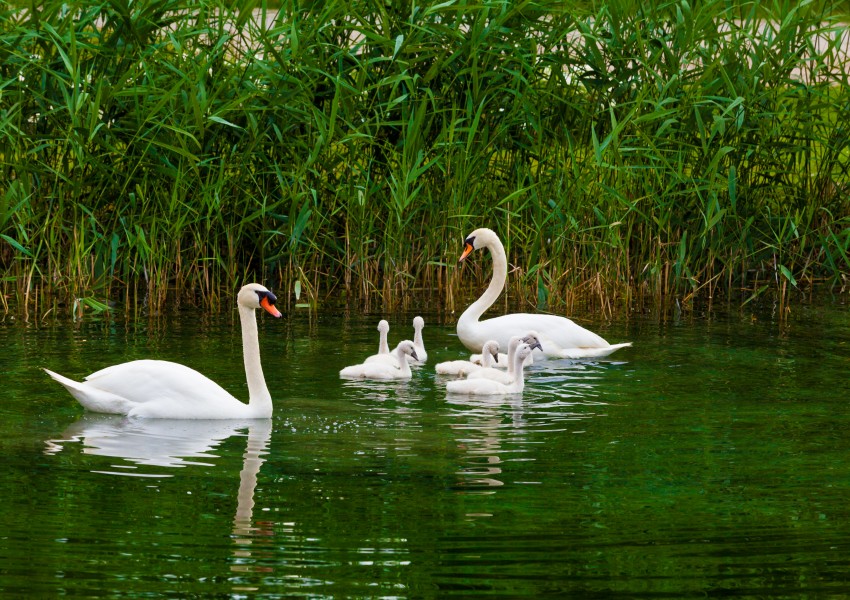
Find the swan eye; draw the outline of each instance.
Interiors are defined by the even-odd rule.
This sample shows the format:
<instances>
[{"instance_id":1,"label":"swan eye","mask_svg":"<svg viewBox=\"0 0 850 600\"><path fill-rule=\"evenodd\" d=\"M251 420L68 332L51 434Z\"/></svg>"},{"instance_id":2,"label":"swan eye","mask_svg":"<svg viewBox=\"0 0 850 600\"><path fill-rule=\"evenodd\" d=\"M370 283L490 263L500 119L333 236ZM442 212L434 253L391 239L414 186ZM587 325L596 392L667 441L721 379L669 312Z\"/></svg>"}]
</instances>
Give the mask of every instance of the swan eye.
<instances>
[{"instance_id":1,"label":"swan eye","mask_svg":"<svg viewBox=\"0 0 850 600\"><path fill-rule=\"evenodd\" d=\"M470 235L464 242L464 249L462 254L458 262L463 262L465 258L475 250L474 243L475 237Z\"/></svg>"},{"instance_id":2,"label":"swan eye","mask_svg":"<svg viewBox=\"0 0 850 600\"><path fill-rule=\"evenodd\" d=\"M275 295L270 291L257 291L258 299L259 303L262 304L264 299L271 305L275 305L277 299Z\"/></svg>"}]
</instances>

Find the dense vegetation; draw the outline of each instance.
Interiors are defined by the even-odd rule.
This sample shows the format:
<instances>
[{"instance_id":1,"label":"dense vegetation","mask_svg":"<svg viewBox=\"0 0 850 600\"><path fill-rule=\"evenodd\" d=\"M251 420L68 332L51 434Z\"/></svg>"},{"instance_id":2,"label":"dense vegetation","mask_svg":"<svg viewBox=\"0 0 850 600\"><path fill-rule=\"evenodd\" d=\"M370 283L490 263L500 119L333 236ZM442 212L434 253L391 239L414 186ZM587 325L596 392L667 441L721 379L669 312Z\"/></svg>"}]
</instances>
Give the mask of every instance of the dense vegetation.
<instances>
[{"instance_id":1,"label":"dense vegetation","mask_svg":"<svg viewBox=\"0 0 850 600\"><path fill-rule=\"evenodd\" d=\"M275 10L254 1L182 0L44 1L22 9L3 5L0 35L0 256L4 305L31 309L127 300L158 307L170 293L213 304L247 279L266 282L290 301L321 302L330 297L398 303L411 288L447 307L490 272L482 256L463 275L454 267L464 234L487 225L501 234L515 269L509 278L515 298L563 312L580 303L607 310L721 295L737 303L767 294L785 304L817 285L838 291L850 283L850 89L846 15L829 3L742 3L723 0L586 3L493 0L397 3L376 0L285 2Z\"/></svg>"}]
</instances>

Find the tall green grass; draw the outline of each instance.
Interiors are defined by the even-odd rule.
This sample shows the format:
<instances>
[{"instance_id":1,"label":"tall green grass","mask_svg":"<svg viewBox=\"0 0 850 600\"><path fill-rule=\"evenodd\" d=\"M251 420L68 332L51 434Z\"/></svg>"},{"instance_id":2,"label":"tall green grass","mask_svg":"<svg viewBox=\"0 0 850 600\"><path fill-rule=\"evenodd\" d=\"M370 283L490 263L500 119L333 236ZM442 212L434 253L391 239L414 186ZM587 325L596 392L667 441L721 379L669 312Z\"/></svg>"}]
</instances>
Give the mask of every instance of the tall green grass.
<instances>
[{"instance_id":1,"label":"tall green grass","mask_svg":"<svg viewBox=\"0 0 850 600\"><path fill-rule=\"evenodd\" d=\"M720 296L738 303L769 296L785 307L817 287L845 291L850 275L850 81L845 14L831 3L686 1L584 3L464 0L408 5L378 1L283 2L277 9L255 1L116 0L106 3L49 1L21 9L2 8L0 39L0 257L4 308L44 311L56 306L101 308L111 300L158 312L170 297L217 305L246 279L268 281L290 305L346 300L394 306L425 298L453 311L489 272L488 261L477 261L462 274L454 265L465 233L487 225L502 234L513 266L509 284L513 300L568 312L586 307L610 312Z\"/></svg>"}]
</instances>

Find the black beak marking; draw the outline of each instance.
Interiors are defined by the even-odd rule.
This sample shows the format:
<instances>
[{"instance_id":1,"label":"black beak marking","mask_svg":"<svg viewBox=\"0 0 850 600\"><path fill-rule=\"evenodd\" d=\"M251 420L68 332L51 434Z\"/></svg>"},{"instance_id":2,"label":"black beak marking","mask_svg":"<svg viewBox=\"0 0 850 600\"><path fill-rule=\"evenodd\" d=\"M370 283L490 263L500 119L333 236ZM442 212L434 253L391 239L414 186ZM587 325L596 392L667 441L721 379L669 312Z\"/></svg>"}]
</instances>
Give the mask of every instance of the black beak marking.
<instances>
[{"instance_id":1,"label":"black beak marking","mask_svg":"<svg viewBox=\"0 0 850 600\"><path fill-rule=\"evenodd\" d=\"M264 298L267 299L269 304L275 305L277 299L275 295L270 291L257 291L258 298L261 303Z\"/></svg>"}]
</instances>

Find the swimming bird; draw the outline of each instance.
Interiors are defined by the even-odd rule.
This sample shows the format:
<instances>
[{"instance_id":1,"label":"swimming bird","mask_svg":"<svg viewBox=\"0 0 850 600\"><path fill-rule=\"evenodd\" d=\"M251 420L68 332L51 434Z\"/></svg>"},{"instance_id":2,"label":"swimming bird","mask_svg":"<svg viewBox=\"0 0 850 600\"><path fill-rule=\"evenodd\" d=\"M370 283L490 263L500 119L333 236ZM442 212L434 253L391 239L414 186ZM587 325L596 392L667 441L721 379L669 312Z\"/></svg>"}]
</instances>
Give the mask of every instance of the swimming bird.
<instances>
[{"instance_id":1,"label":"swimming bird","mask_svg":"<svg viewBox=\"0 0 850 600\"><path fill-rule=\"evenodd\" d=\"M382 319L378 324L377 329L379 333L379 346L378 353L367 357L364 361L364 363L373 362L388 362L392 364L396 364L396 358L390 351L388 340L389 325L387 321Z\"/></svg>"},{"instance_id":2,"label":"swimming bird","mask_svg":"<svg viewBox=\"0 0 850 600\"><path fill-rule=\"evenodd\" d=\"M261 365L255 309L261 308L276 317L282 316L275 306L276 296L261 284L251 283L241 288L237 296L237 305L242 329L243 357L249 394L248 404L242 402L204 375L182 364L160 360L138 360L111 366L93 373L80 383L45 368L46 373L62 385L88 410L101 413L121 414L136 417L183 419L231 419L270 418L273 410L272 399L265 381Z\"/></svg>"},{"instance_id":3,"label":"swimming bird","mask_svg":"<svg viewBox=\"0 0 850 600\"><path fill-rule=\"evenodd\" d=\"M414 332L414 336L413 340L418 358L416 362L421 364L426 362L428 355L425 349L424 344L422 331L424 327L424 319L420 316L416 316L413 321Z\"/></svg>"},{"instance_id":4,"label":"swimming bird","mask_svg":"<svg viewBox=\"0 0 850 600\"><path fill-rule=\"evenodd\" d=\"M416 360L417 356L414 343L408 339L399 343L392 353L397 363L393 364L386 362L373 362L354 365L343 368L340 372L340 377L355 379L377 379L381 380L408 379L413 375L407 357L411 357Z\"/></svg>"},{"instance_id":5,"label":"swimming bird","mask_svg":"<svg viewBox=\"0 0 850 600\"><path fill-rule=\"evenodd\" d=\"M552 358L591 358L607 356L621 348L631 346L631 343L610 344L600 336L561 316L538 313L512 313L480 321L481 316L497 299L505 285L507 273L507 259L503 245L495 232L485 227L472 232L464 241L464 250L458 262L464 261L475 249L489 248L493 262L493 274L490 283L484 293L462 313L457 324L457 333L462 343L472 351L478 352L486 341L493 339L499 342L502 347L507 347L511 336L533 330L538 332L542 349L538 351L541 357Z\"/></svg>"},{"instance_id":6,"label":"swimming bird","mask_svg":"<svg viewBox=\"0 0 850 600\"><path fill-rule=\"evenodd\" d=\"M517 375L511 383L505 384L493 379L463 379L446 382L446 389L448 393L460 394L490 396L516 394L523 392L524 388L524 382L523 361L532 353L532 349L528 344L522 343L517 349L514 359L514 369Z\"/></svg>"},{"instance_id":7,"label":"swimming bird","mask_svg":"<svg viewBox=\"0 0 850 600\"><path fill-rule=\"evenodd\" d=\"M484 344L482 354L484 365L474 363L467 360L458 360L446 361L439 363L435 366L435 372L442 375L458 375L464 377L477 370L487 367L491 367L498 360L499 350L499 346L498 342L491 340Z\"/></svg>"}]
</instances>

